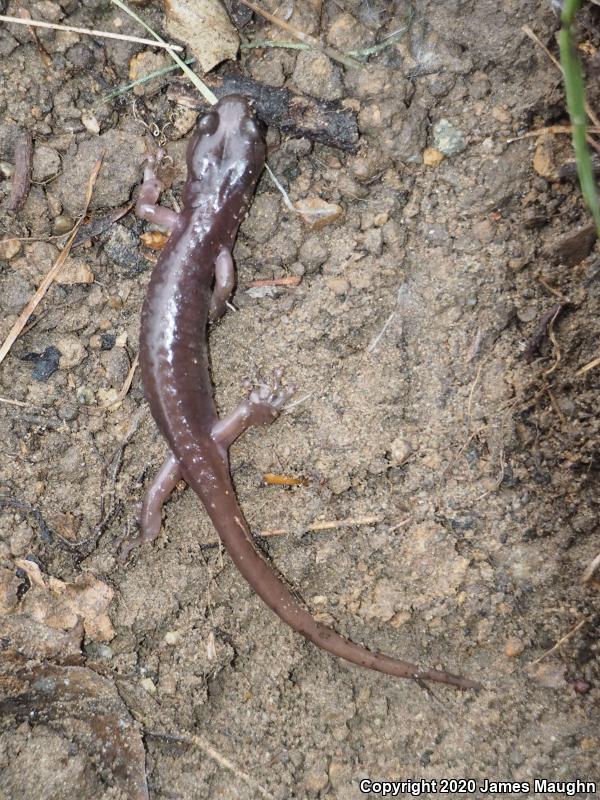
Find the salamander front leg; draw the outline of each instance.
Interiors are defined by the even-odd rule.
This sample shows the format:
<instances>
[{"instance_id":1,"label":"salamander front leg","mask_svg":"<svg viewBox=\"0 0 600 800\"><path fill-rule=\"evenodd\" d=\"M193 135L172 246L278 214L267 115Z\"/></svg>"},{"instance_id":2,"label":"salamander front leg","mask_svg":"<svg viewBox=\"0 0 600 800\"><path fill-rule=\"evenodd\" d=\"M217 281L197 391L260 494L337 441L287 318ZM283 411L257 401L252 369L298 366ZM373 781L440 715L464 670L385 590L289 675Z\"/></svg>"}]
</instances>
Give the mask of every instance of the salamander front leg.
<instances>
[{"instance_id":1,"label":"salamander front leg","mask_svg":"<svg viewBox=\"0 0 600 800\"><path fill-rule=\"evenodd\" d=\"M159 149L156 154L148 156L144 172L144 179L141 185L136 203L135 210L136 215L142 219L173 231L177 224L180 215L172 210L156 204L158 199L164 187L156 175L156 166L164 154L163 150Z\"/></svg>"},{"instance_id":2,"label":"salamander front leg","mask_svg":"<svg viewBox=\"0 0 600 800\"><path fill-rule=\"evenodd\" d=\"M162 507L169 497L182 477L182 473L179 464L174 455L170 454L155 477L146 490L139 518L140 531L137 536L123 543L119 555L120 560L124 561L134 547L151 542L158 536L162 523Z\"/></svg>"},{"instance_id":3,"label":"salamander front leg","mask_svg":"<svg viewBox=\"0 0 600 800\"><path fill-rule=\"evenodd\" d=\"M230 251L226 249L222 249L217 257L215 264L215 281L210 305L209 318L212 323L220 318L225 312L228 301L233 291L235 283L235 269L232 257Z\"/></svg>"},{"instance_id":4,"label":"salamander front leg","mask_svg":"<svg viewBox=\"0 0 600 800\"><path fill-rule=\"evenodd\" d=\"M212 437L220 446L227 450L235 440L251 426L267 425L274 421L285 403L295 391L293 387L282 389L281 384L282 370L277 370L274 375L274 381L272 386L261 384L249 393L248 398L240 403L231 414L222 420L216 422L212 430ZM246 385L251 386L249 380Z\"/></svg>"}]
</instances>

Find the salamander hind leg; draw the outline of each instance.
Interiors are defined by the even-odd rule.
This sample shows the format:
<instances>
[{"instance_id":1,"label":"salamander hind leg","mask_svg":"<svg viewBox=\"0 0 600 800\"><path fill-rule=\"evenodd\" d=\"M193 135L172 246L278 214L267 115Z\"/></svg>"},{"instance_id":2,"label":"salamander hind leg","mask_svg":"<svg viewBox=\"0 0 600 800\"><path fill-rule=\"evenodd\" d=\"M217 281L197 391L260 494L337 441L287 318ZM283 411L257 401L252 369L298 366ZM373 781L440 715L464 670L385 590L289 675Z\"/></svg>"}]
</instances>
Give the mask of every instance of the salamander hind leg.
<instances>
[{"instance_id":1,"label":"salamander hind leg","mask_svg":"<svg viewBox=\"0 0 600 800\"><path fill-rule=\"evenodd\" d=\"M148 156L144 172L144 179L139 191L135 208L136 215L142 219L173 231L176 226L179 218L178 213L170 209L156 204L164 187L156 174L156 166L164 154L161 148L156 154Z\"/></svg>"},{"instance_id":2,"label":"salamander hind leg","mask_svg":"<svg viewBox=\"0 0 600 800\"><path fill-rule=\"evenodd\" d=\"M170 454L148 487L143 500L139 520L140 531L137 536L124 542L119 553L119 559L124 562L131 551L137 546L151 542L159 535L162 524L162 507L168 499L178 483L182 478L182 473L178 462L174 455Z\"/></svg>"},{"instance_id":3,"label":"salamander hind leg","mask_svg":"<svg viewBox=\"0 0 600 800\"><path fill-rule=\"evenodd\" d=\"M294 387L281 387L282 370L275 370L274 379L271 385L262 383L251 390L247 398L240 403L231 414L214 425L212 431L212 437L220 446L227 450L234 441L251 426L267 425L274 421L279 414L284 404L294 394ZM251 389L252 384L246 380L245 385Z\"/></svg>"}]
</instances>

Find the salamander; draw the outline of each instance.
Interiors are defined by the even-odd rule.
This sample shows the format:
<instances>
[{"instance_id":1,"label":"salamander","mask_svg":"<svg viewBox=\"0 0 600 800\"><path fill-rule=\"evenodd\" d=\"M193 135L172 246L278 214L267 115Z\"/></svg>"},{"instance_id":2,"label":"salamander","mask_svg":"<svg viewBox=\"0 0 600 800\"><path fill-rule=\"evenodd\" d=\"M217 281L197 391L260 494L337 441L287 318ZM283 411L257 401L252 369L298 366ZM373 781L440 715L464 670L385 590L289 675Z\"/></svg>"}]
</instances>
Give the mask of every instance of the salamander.
<instances>
[{"instance_id":1,"label":"salamander","mask_svg":"<svg viewBox=\"0 0 600 800\"><path fill-rule=\"evenodd\" d=\"M228 417L218 419L209 368L207 337L208 323L222 315L234 286L234 266L231 253L238 228L246 213L266 160L263 134L248 102L242 96L229 96L222 99L199 119L187 150L187 178L183 191L184 210L179 213L156 204L163 187L156 175L156 157L148 159L135 209L140 218L170 229L172 233L153 270L142 312L140 342L140 359L143 387L153 416L170 449L168 457L147 490L142 504L139 535L125 544L121 554L124 558L135 545L154 541L160 530L163 505L181 478L197 493L233 563L261 599L291 628L327 652L358 665L398 677L440 682L464 689L480 687L475 681L442 671L424 670L413 664L371 651L345 638L316 620L299 602L258 549L237 500L230 474L228 450L233 441L251 426L272 423L290 394L281 387L279 372L271 385L255 387Z\"/></svg>"}]
</instances>

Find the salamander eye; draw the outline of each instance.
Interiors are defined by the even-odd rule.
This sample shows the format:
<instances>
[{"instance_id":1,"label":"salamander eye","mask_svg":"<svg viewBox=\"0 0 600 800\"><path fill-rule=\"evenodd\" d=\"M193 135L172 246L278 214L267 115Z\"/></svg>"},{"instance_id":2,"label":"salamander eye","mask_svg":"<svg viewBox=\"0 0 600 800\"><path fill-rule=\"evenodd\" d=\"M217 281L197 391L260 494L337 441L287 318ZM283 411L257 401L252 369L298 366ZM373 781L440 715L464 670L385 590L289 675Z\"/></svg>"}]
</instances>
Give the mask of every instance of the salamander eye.
<instances>
[{"instance_id":1,"label":"salamander eye","mask_svg":"<svg viewBox=\"0 0 600 800\"><path fill-rule=\"evenodd\" d=\"M252 139L258 139L263 138L264 134L263 126L253 117L246 117L243 122L242 127L244 133L248 135Z\"/></svg>"},{"instance_id":2,"label":"salamander eye","mask_svg":"<svg viewBox=\"0 0 600 800\"><path fill-rule=\"evenodd\" d=\"M209 135L215 133L219 124L219 116L217 112L211 111L204 115L197 123L196 129L199 134L207 134Z\"/></svg>"}]
</instances>

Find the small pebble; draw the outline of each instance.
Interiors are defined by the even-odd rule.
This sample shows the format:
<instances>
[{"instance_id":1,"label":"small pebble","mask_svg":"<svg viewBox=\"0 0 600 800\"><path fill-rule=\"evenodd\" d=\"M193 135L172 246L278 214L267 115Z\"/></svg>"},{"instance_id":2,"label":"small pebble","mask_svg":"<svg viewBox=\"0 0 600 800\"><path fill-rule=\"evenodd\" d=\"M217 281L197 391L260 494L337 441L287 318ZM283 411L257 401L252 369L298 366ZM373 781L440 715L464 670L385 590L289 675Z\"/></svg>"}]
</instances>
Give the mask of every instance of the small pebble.
<instances>
[{"instance_id":1,"label":"small pebble","mask_svg":"<svg viewBox=\"0 0 600 800\"><path fill-rule=\"evenodd\" d=\"M8 239L0 243L0 261L8 261L15 257L21 251L21 242L15 239Z\"/></svg>"},{"instance_id":2,"label":"small pebble","mask_svg":"<svg viewBox=\"0 0 600 800\"><path fill-rule=\"evenodd\" d=\"M327 287L335 294L339 296L347 293L349 288L348 282L345 278L341 277L334 278L329 278L326 282Z\"/></svg>"},{"instance_id":3,"label":"small pebble","mask_svg":"<svg viewBox=\"0 0 600 800\"><path fill-rule=\"evenodd\" d=\"M68 257L59 274L56 279L56 283L63 285L90 284L93 283L95 278L94 274L86 262Z\"/></svg>"},{"instance_id":4,"label":"small pebble","mask_svg":"<svg viewBox=\"0 0 600 800\"><path fill-rule=\"evenodd\" d=\"M67 215L63 215L61 214L54 219L53 226L53 231L54 235L61 235L66 233L70 231L73 227L74 223L72 218Z\"/></svg>"},{"instance_id":5,"label":"small pebble","mask_svg":"<svg viewBox=\"0 0 600 800\"><path fill-rule=\"evenodd\" d=\"M519 656L523 653L525 649L525 645L522 640L517 637L512 637L507 640L504 649L505 655L510 658L514 658Z\"/></svg>"},{"instance_id":6,"label":"small pebble","mask_svg":"<svg viewBox=\"0 0 600 800\"><path fill-rule=\"evenodd\" d=\"M100 125L98 120L95 115L88 111L83 111L81 116L81 120L83 125L88 131L94 134L100 134Z\"/></svg>"},{"instance_id":7,"label":"small pebble","mask_svg":"<svg viewBox=\"0 0 600 800\"><path fill-rule=\"evenodd\" d=\"M94 393L92 389L86 386L81 386L77 388L76 393L77 400L80 405L93 405L95 402L95 397Z\"/></svg>"},{"instance_id":8,"label":"small pebble","mask_svg":"<svg viewBox=\"0 0 600 800\"><path fill-rule=\"evenodd\" d=\"M329 257L329 249L319 236L312 236L307 238L300 248L299 253L299 260L305 266L307 273L315 273Z\"/></svg>"},{"instance_id":9,"label":"small pebble","mask_svg":"<svg viewBox=\"0 0 600 800\"><path fill-rule=\"evenodd\" d=\"M151 695L156 695L157 691L156 686L154 682L151 678L145 678L140 681L140 685L141 685L143 689Z\"/></svg>"},{"instance_id":10,"label":"small pebble","mask_svg":"<svg viewBox=\"0 0 600 800\"><path fill-rule=\"evenodd\" d=\"M60 368L66 370L76 367L86 358L86 351L78 337L71 335L65 335L56 343L60 352Z\"/></svg>"},{"instance_id":11,"label":"small pebble","mask_svg":"<svg viewBox=\"0 0 600 800\"><path fill-rule=\"evenodd\" d=\"M573 689L579 694L583 695L587 693L591 688L591 684L583 679L576 679L573 684Z\"/></svg>"},{"instance_id":12,"label":"small pebble","mask_svg":"<svg viewBox=\"0 0 600 800\"><path fill-rule=\"evenodd\" d=\"M317 197L310 197L296 202L295 207L302 219L310 229L317 230L331 224L340 218L343 212L342 207L337 204L328 202Z\"/></svg>"},{"instance_id":13,"label":"small pebble","mask_svg":"<svg viewBox=\"0 0 600 800\"><path fill-rule=\"evenodd\" d=\"M55 346L48 346L43 353L29 353L22 358L22 360L34 362L35 366L32 372L32 378L37 381L45 383L52 374L58 370L59 366L60 352Z\"/></svg>"},{"instance_id":14,"label":"small pebble","mask_svg":"<svg viewBox=\"0 0 600 800\"><path fill-rule=\"evenodd\" d=\"M431 147L427 147L423 152L423 162L425 166L436 167L444 160L444 155L441 151Z\"/></svg>"},{"instance_id":15,"label":"small pebble","mask_svg":"<svg viewBox=\"0 0 600 800\"><path fill-rule=\"evenodd\" d=\"M101 344L100 346L103 351L108 351L112 349L115 345L116 339L117 338L114 334L104 333L100 336Z\"/></svg>"},{"instance_id":16,"label":"small pebble","mask_svg":"<svg viewBox=\"0 0 600 800\"><path fill-rule=\"evenodd\" d=\"M462 132L451 124L447 119L440 119L433 128L433 141L434 147L446 156L453 156L465 150L467 146Z\"/></svg>"},{"instance_id":17,"label":"small pebble","mask_svg":"<svg viewBox=\"0 0 600 800\"><path fill-rule=\"evenodd\" d=\"M401 437L396 437L390 445L390 454L392 462L398 465L400 465L406 461L413 452L413 448L410 442Z\"/></svg>"}]
</instances>

